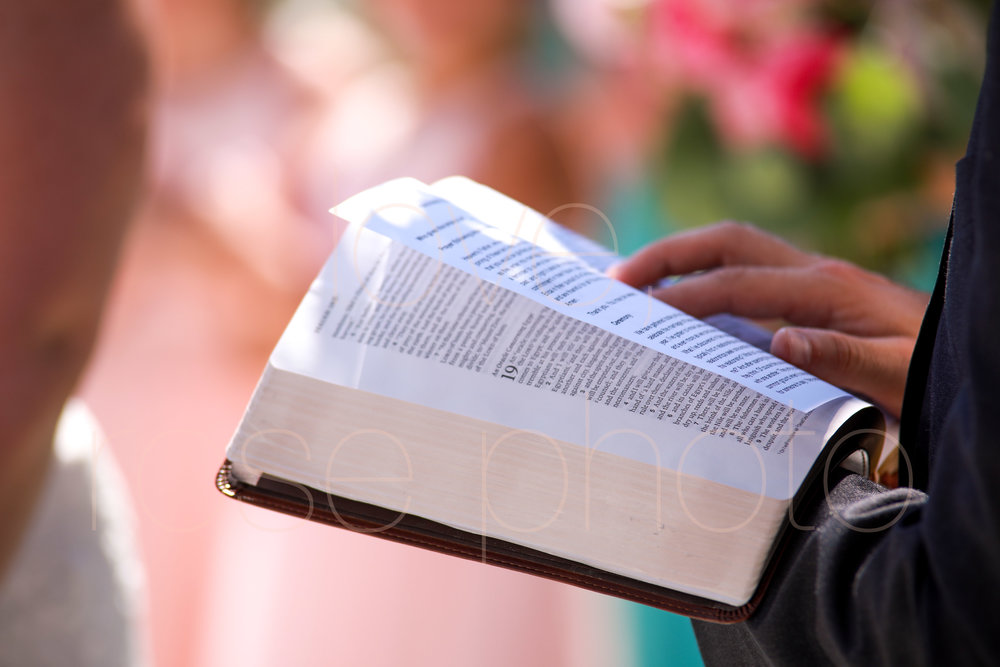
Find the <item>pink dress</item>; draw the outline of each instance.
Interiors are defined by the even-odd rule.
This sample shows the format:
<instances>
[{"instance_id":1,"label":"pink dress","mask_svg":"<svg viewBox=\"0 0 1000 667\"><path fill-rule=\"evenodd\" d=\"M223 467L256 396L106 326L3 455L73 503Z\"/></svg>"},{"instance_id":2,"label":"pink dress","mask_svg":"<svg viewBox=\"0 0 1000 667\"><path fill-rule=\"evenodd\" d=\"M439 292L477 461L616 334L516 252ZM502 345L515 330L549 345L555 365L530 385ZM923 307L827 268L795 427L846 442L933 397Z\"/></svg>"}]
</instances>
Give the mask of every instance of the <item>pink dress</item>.
<instances>
[{"instance_id":1,"label":"pink dress","mask_svg":"<svg viewBox=\"0 0 1000 667\"><path fill-rule=\"evenodd\" d=\"M281 187L286 157L276 151L281 135L302 111L302 96L275 65L262 56L252 56L223 83L163 102L159 123L158 193L133 231L83 393L105 429L123 469L136 514L142 558L148 575L150 632L155 663L164 667L212 665L600 665L629 663L616 602L577 589L278 515L227 500L213 486L215 471L271 348L311 277L332 247L334 228L305 214L251 219L241 195L279 211L296 211ZM328 206L342 193L334 186Z\"/></svg>"}]
</instances>

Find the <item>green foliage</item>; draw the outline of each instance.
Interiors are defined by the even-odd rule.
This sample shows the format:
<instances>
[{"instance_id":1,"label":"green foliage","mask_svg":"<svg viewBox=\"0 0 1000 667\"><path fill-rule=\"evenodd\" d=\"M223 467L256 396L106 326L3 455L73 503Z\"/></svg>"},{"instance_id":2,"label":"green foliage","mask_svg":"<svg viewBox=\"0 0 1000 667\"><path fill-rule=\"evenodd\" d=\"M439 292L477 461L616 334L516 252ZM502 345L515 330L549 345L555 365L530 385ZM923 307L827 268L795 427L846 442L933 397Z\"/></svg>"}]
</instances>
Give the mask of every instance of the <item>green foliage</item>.
<instances>
[{"instance_id":1,"label":"green foliage","mask_svg":"<svg viewBox=\"0 0 1000 667\"><path fill-rule=\"evenodd\" d=\"M820 102L828 140L826 149L818 158L808 159L781 145L763 145L750 148L727 148L710 119L704 99L686 98L676 116L659 168L659 190L662 205L674 225L688 227L722 219L747 219L809 247L846 258L926 287L937 263L936 252L947 223L950 204L948 185L954 162L961 156L971 123L982 65L977 60L959 57L935 59L935 68L920 69L877 40L858 38L850 44Z\"/></svg>"}]
</instances>

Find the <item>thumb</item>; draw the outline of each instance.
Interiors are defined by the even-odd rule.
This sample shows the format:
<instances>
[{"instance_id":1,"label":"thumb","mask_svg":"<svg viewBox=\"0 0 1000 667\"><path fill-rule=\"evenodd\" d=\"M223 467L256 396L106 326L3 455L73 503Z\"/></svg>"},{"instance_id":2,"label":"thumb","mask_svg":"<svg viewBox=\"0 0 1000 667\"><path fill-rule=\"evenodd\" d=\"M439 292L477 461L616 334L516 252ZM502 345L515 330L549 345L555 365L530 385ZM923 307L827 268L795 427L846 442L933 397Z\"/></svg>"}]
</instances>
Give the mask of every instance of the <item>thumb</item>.
<instances>
[{"instance_id":1,"label":"thumb","mask_svg":"<svg viewBox=\"0 0 1000 667\"><path fill-rule=\"evenodd\" d=\"M828 382L864 396L878 403L888 412L895 416L900 414L904 387L914 341L903 337L862 338L831 330L787 327L777 331L772 340L770 353Z\"/></svg>"}]
</instances>

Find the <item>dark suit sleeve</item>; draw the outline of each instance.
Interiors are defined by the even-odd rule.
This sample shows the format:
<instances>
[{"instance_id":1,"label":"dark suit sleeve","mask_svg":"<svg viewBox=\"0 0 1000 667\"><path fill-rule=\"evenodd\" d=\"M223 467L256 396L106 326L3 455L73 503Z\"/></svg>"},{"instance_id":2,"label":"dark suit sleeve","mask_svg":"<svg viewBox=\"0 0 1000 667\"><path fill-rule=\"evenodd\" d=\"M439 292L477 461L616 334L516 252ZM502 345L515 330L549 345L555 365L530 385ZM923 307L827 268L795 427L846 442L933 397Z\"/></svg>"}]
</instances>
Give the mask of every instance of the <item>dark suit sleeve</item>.
<instances>
[{"instance_id":1,"label":"dark suit sleeve","mask_svg":"<svg viewBox=\"0 0 1000 667\"><path fill-rule=\"evenodd\" d=\"M907 489L888 491L852 474L838 483L814 514L815 530L796 535L791 551L761 608L748 622L734 626L695 625L707 664L995 664L1000 654L1000 503L998 459L1000 442L993 431L989 397L997 398L996 386L976 396L979 379L992 380L985 371L970 379L954 407L940 444L949 450L938 457L929 494ZM997 355L991 352L989 361L996 363Z\"/></svg>"}]
</instances>

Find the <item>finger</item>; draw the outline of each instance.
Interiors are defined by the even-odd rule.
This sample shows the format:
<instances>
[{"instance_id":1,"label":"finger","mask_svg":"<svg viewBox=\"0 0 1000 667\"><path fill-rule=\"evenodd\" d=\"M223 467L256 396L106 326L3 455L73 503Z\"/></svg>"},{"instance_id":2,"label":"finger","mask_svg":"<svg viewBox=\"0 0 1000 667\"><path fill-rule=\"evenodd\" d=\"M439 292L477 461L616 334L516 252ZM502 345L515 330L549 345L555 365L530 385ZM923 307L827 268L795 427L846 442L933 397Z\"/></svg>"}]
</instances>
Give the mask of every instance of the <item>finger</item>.
<instances>
[{"instance_id":1,"label":"finger","mask_svg":"<svg viewBox=\"0 0 1000 667\"><path fill-rule=\"evenodd\" d=\"M744 317L765 319L781 318L798 325L816 327L830 327L834 313L843 311L843 295L836 285L818 274L794 268L752 267L728 267L691 276L669 286L652 292L654 296L695 317L704 317L718 313L728 313Z\"/></svg>"},{"instance_id":2,"label":"finger","mask_svg":"<svg viewBox=\"0 0 1000 667\"><path fill-rule=\"evenodd\" d=\"M778 331L772 339L771 353L828 382L871 399L897 418L900 413L907 372L913 348L913 340L905 337L863 338L828 330L786 327Z\"/></svg>"},{"instance_id":3,"label":"finger","mask_svg":"<svg viewBox=\"0 0 1000 667\"><path fill-rule=\"evenodd\" d=\"M681 275L722 266L747 265L800 266L810 262L814 257L776 237L749 225L731 222L723 222L672 236L647 246L608 271L612 277L635 286L646 286L670 275Z\"/></svg>"}]
</instances>

